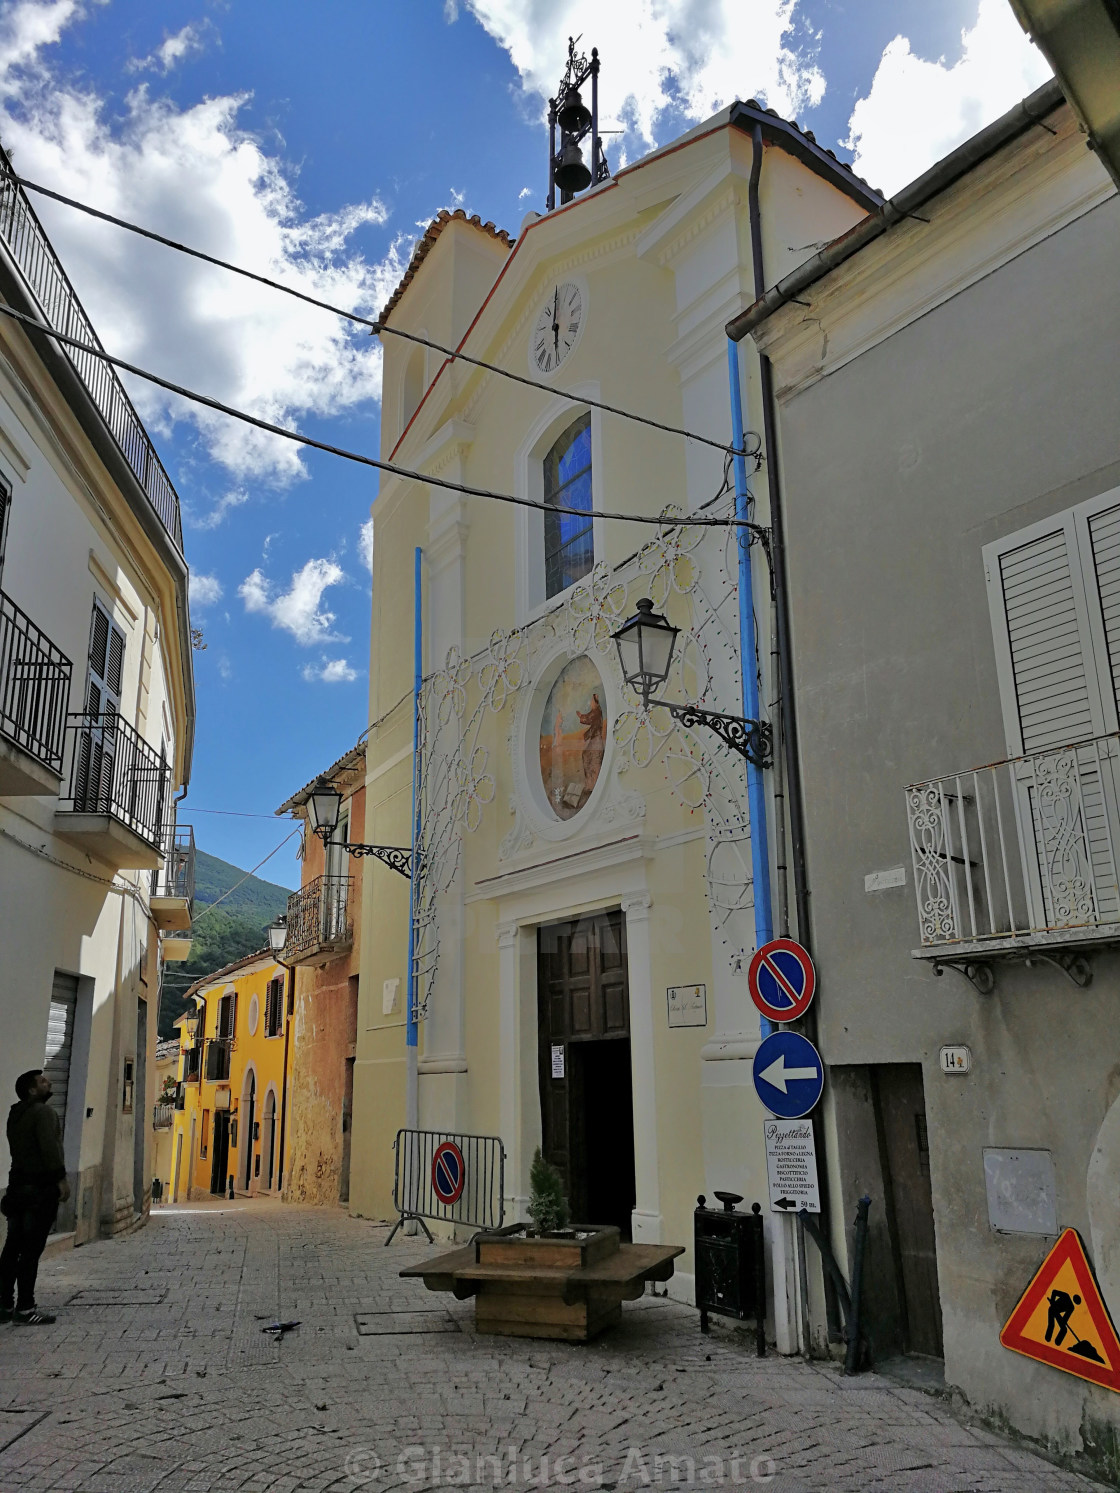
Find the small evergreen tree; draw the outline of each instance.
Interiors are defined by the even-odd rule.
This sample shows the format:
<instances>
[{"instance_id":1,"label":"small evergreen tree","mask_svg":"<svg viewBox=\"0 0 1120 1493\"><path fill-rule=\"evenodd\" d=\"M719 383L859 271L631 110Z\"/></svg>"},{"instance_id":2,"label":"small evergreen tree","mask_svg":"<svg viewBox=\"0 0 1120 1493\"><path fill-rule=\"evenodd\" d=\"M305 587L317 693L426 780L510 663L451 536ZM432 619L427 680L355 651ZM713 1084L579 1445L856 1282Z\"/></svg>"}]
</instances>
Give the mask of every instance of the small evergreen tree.
<instances>
[{"instance_id":1,"label":"small evergreen tree","mask_svg":"<svg viewBox=\"0 0 1120 1493\"><path fill-rule=\"evenodd\" d=\"M531 1168L530 1178L531 1192L528 1204L528 1211L539 1233L550 1233L562 1228L567 1224L569 1215L568 1204L564 1195L562 1179L558 1169L545 1160L539 1146L535 1152Z\"/></svg>"}]
</instances>

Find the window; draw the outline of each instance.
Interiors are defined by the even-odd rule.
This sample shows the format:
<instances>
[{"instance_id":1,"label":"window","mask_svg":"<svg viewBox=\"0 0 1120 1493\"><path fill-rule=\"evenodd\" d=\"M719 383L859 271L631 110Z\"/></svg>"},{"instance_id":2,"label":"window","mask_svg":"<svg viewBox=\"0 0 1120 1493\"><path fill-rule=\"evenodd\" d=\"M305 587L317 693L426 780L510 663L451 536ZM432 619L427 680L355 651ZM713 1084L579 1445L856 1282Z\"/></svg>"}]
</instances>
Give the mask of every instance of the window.
<instances>
[{"instance_id":1,"label":"window","mask_svg":"<svg viewBox=\"0 0 1120 1493\"><path fill-rule=\"evenodd\" d=\"M278 977L269 981L266 990L265 1013L265 1037L274 1037L280 1034L283 1022L283 979Z\"/></svg>"},{"instance_id":2,"label":"window","mask_svg":"<svg viewBox=\"0 0 1120 1493\"><path fill-rule=\"evenodd\" d=\"M122 631L114 624L101 604L94 601L88 658L88 678L85 703L87 720L76 741L74 808L77 813L105 813L113 797L113 782L118 734L113 723L120 706L125 639Z\"/></svg>"},{"instance_id":3,"label":"window","mask_svg":"<svg viewBox=\"0 0 1120 1493\"><path fill-rule=\"evenodd\" d=\"M1120 847L1120 766L1113 739L1120 725L1120 492L1116 489L985 547L984 552L1008 754L1012 760L1019 818L1037 853L1027 859L1036 917L1044 928L1070 922L1065 901L1072 887L1092 903L1092 921L1120 919L1120 886L1115 847Z\"/></svg>"},{"instance_id":4,"label":"window","mask_svg":"<svg viewBox=\"0 0 1120 1493\"><path fill-rule=\"evenodd\" d=\"M579 510L579 514L544 512L544 563L546 600L565 590L590 571L595 563L593 538L591 424L590 414L585 414L570 425L555 442L543 459L543 492L546 505Z\"/></svg>"},{"instance_id":5,"label":"window","mask_svg":"<svg viewBox=\"0 0 1120 1493\"><path fill-rule=\"evenodd\" d=\"M221 1039L225 1039L234 1037L236 1014L236 994L227 994L220 997L217 1016L217 1027L216 1036Z\"/></svg>"},{"instance_id":6,"label":"window","mask_svg":"<svg viewBox=\"0 0 1120 1493\"><path fill-rule=\"evenodd\" d=\"M210 1111L204 1109L202 1113L201 1138L200 1141L200 1157L205 1158L208 1152L210 1119Z\"/></svg>"}]
</instances>

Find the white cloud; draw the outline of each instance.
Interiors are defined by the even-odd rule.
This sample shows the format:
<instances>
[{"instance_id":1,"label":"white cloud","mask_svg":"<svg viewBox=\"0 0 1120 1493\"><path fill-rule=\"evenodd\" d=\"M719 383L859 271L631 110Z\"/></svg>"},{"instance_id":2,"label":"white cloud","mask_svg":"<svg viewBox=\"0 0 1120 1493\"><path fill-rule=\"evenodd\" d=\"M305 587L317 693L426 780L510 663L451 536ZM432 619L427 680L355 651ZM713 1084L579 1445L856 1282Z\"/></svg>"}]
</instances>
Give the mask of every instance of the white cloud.
<instances>
[{"instance_id":1,"label":"white cloud","mask_svg":"<svg viewBox=\"0 0 1120 1493\"><path fill-rule=\"evenodd\" d=\"M1041 84L1051 75L1046 61L1024 34L1006 0L980 0L976 24L962 32L963 55L952 65L915 56L906 37L898 35L884 51L867 97L858 100L849 121L849 139L843 144L855 152L854 170L888 194L894 193Z\"/></svg>"},{"instance_id":2,"label":"white cloud","mask_svg":"<svg viewBox=\"0 0 1120 1493\"><path fill-rule=\"evenodd\" d=\"M364 563L372 575L373 567L373 557L374 535L373 521L372 517L364 522L361 528L359 538L359 551Z\"/></svg>"},{"instance_id":3,"label":"white cloud","mask_svg":"<svg viewBox=\"0 0 1120 1493\"><path fill-rule=\"evenodd\" d=\"M321 606L323 592L344 579L344 571L334 562L327 559L309 559L299 571L294 573L288 591L278 593L259 568L254 569L237 590L248 612L268 614L274 627L286 629L301 645L308 646L347 640L330 631L335 618L333 613Z\"/></svg>"},{"instance_id":4,"label":"white cloud","mask_svg":"<svg viewBox=\"0 0 1120 1493\"><path fill-rule=\"evenodd\" d=\"M209 512L198 518L189 518L192 527L202 530L213 530L222 524L230 511L246 503L249 495L246 489L235 488L223 495Z\"/></svg>"},{"instance_id":5,"label":"white cloud","mask_svg":"<svg viewBox=\"0 0 1120 1493\"><path fill-rule=\"evenodd\" d=\"M189 599L192 607L204 607L220 600L223 594L223 589L217 577L191 571L189 579Z\"/></svg>"},{"instance_id":6,"label":"white cloud","mask_svg":"<svg viewBox=\"0 0 1120 1493\"><path fill-rule=\"evenodd\" d=\"M345 658L329 660L324 657L320 665L306 664L301 671L303 679L308 682L343 683L353 682L358 676L358 671L350 666Z\"/></svg>"},{"instance_id":7,"label":"white cloud","mask_svg":"<svg viewBox=\"0 0 1120 1493\"><path fill-rule=\"evenodd\" d=\"M189 23L178 32L165 37L164 41L146 58L132 60L127 66L127 71L159 70L165 75L181 61L202 51L204 46L203 32L208 28L205 23L198 26Z\"/></svg>"},{"instance_id":8,"label":"white cloud","mask_svg":"<svg viewBox=\"0 0 1120 1493\"><path fill-rule=\"evenodd\" d=\"M228 656L223 654L218 657L216 666L219 674L222 679L228 681L233 675L233 668Z\"/></svg>"},{"instance_id":9,"label":"white cloud","mask_svg":"<svg viewBox=\"0 0 1120 1493\"><path fill-rule=\"evenodd\" d=\"M385 222L387 210L377 198L313 217L306 214L282 162L237 123L247 95L213 96L183 108L139 85L119 109L55 67L48 49L85 12L78 0L20 0L0 12L0 135L22 173L77 198L354 311L375 315L400 277L411 244L400 240L380 262L369 262L350 240L360 228ZM113 352L277 424L297 424L306 416L329 416L380 397L381 357L379 341L327 314L42 199L35 204L101 336ZM183 420L194 424L208 453L238 477L287 482L305 475L298 447L133 380L129 384L142 416L158 430Z\"/></svg>"},{"instance_id":10,"label":"white cloud","mask_svg":"<svg viewBox=\"0 0 1120 1493\"><path fill-rule=\"evenodd\" d=\"M582 45L597 45L601 55L600 118L608 122L617 117L647 145L655 140L658 117L671 105L681 109L688 118L700 119L738 98L757 96L786 116L819 102L826 83L811 54L794 40L796 0L623 0L606 5L599 0L466 0L468 8L491 36L507 51L527 91L545 100L554 93L565 66L568 36L583 36ZM610 153L613 163L618 151L617 142Z\"/></svg>"}]
</instances>

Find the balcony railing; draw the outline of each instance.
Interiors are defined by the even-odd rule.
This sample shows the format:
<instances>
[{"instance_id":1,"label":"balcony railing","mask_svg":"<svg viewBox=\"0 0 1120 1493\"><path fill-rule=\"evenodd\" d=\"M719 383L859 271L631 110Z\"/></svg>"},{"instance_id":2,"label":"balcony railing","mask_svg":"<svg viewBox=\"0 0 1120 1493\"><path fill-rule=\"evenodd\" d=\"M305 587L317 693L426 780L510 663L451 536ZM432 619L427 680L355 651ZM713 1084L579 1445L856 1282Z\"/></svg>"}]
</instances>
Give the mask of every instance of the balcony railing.
<instances>
[{"instance_id":1,"label":"balcony railing","mask_svg":"<svg viewBox=\"0 0 1120 1493\"><path fill-rule=\"evenodd\" d=\"M6 156L0 149L0 236L50 325L61 332L101 351L101 344L33 209L14 177ZM80 377L154 511L181 554L183 546L179 498L132 403L112 366L98 357L61 344L56 344Z\"/></svg>"},{"instance_id":2,"label":"balcony railing","mask_svg":"<svg viewBox=\"0 0 1120 1493\"><path fill-rule=\"evenodd\" d=\"M164 830L164 859L162 865L152 872L152 897L183 899L188 903L193 902L196 852L192 826L180 827L173 820Z\"/></svg>"},{"instance_id":3,"label":"balcony railing","mask_svg":"<svg viewBox=\"0 0 1120 1493\"><path fill-rule=\"evenodd\" d=\"M1120 736L1110 735L914 785L906 790L921 943L930 949L956 944L1011 946L1018 942L1073 942L1120 936L1120 897L1116 850L1120 835Z\"/></svg>"},{"instance_id":4,"label":"balcony railing","mask_svg":"<svg viewBox=\"0 0 1120 1493\"><path fill-rule=\"evenodd\" d=\"M170 766L120 715L112 712L102 714L70 713L66 732L73 737L66 790L60 797L60 809L66 813L107 815L118 821L155 849L159 847L170 796Z\"/></svg>"},{"instance_id":5,"label":"balcony railing","mask_svg":"<svg viewBox=\"0 0 1120 1493\"><path fill-rule=\"evenodd\" d=\"M61 775L65 726L72 672L72 663L5 593L0 592L0 733L52 771Z\"/></svg>"},{"instance_id":6,"label":"balcony railing","mask_svg":"<svg viewBox=\"0 0 1120 1493\"><path fill-rule=\"evenodd\" d=\"M153 1108L153 1129L170 1129L173 1124L175 1109L184 1107L174 1100L156 1103Z\"/></svg>"},{"instance_id":7,"label":"balcony railing","mask_svg":"<svg viewBox=\"0 0 1120 1493\"><path fill-rule=\"evenodd\" d=\"M287 912L287 938L283 953L289 961L298 962L324 951L335 950L352 943L353 927L348 915L348 902L352 877L347 876L320 876L289 897Z\"/></svg>"},{"instance_id":8,"label":"balcony railing","mask_svg":"<svg viewBox=\"0 0 1120 1493\"><path fill-rule=\"evenodd\" d=\"M184 1082L198 1082L200 1077L202 1049L200 1045L194 1047L186 1048L184 1052L184 1070L183 1079L180 1085L180 1092ZM183 1108L182 1103L178 1107Z\"/></svg>"},{"instance_id":9,"label":"balcony railing","mask_svg":"<svg viewBox=\"0 0 1120 1493\"><path fill-rule=\"evenodd\" d=\"M212 1038L206 1042L205 1078L208 1082L228 1080L230 1076L233 1042L232 1038Z\"/></svg>"}]
</instances>

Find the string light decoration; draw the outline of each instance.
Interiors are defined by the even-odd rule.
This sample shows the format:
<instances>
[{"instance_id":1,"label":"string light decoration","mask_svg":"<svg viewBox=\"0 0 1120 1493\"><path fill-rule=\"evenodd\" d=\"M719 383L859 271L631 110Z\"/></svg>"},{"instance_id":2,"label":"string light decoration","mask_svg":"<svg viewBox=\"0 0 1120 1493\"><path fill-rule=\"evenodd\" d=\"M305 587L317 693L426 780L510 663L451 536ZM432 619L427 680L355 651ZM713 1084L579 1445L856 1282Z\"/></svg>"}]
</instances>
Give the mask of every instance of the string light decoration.
<instances>
[{"instance_id":1,"label":"string light decoration","mask_svg":"<svg viewBox=\"0 0 1120 1493\"><path fill-rule=\"evenodd\" d=\"M440 904L452 891L461 868L464 838L478 831L498 792L489 752L503 739L514 750L513 705L538 676L541 661L562 652L573 658L587 653L627 703L612 724L620 777L639 777L657 764L674 799L692 814L704 813L707 833L704 882L712 923L732 973L744 968L754 947L753 898L746 768L740 754L704 741L653 704L647 711L623 683L612 636L636 595L651 593L659 607L670 606L682 624L671 675L674 691L691 704L707 707L738 692L737 557L719 530L686 524L683 509L668 507L656 537L614 571L602 562L569 593L562 605L522 629L494 632L481 652L467 658L455 647L423 685L418 769L419 857L424 872L416 887L415 964L418 1020L425 1017L435 988L440 956ZM516 824L500 848L503 859L527 846ZM724 490L717 502L729 508L734 499Z\"/></svg>"}]
</instances>

